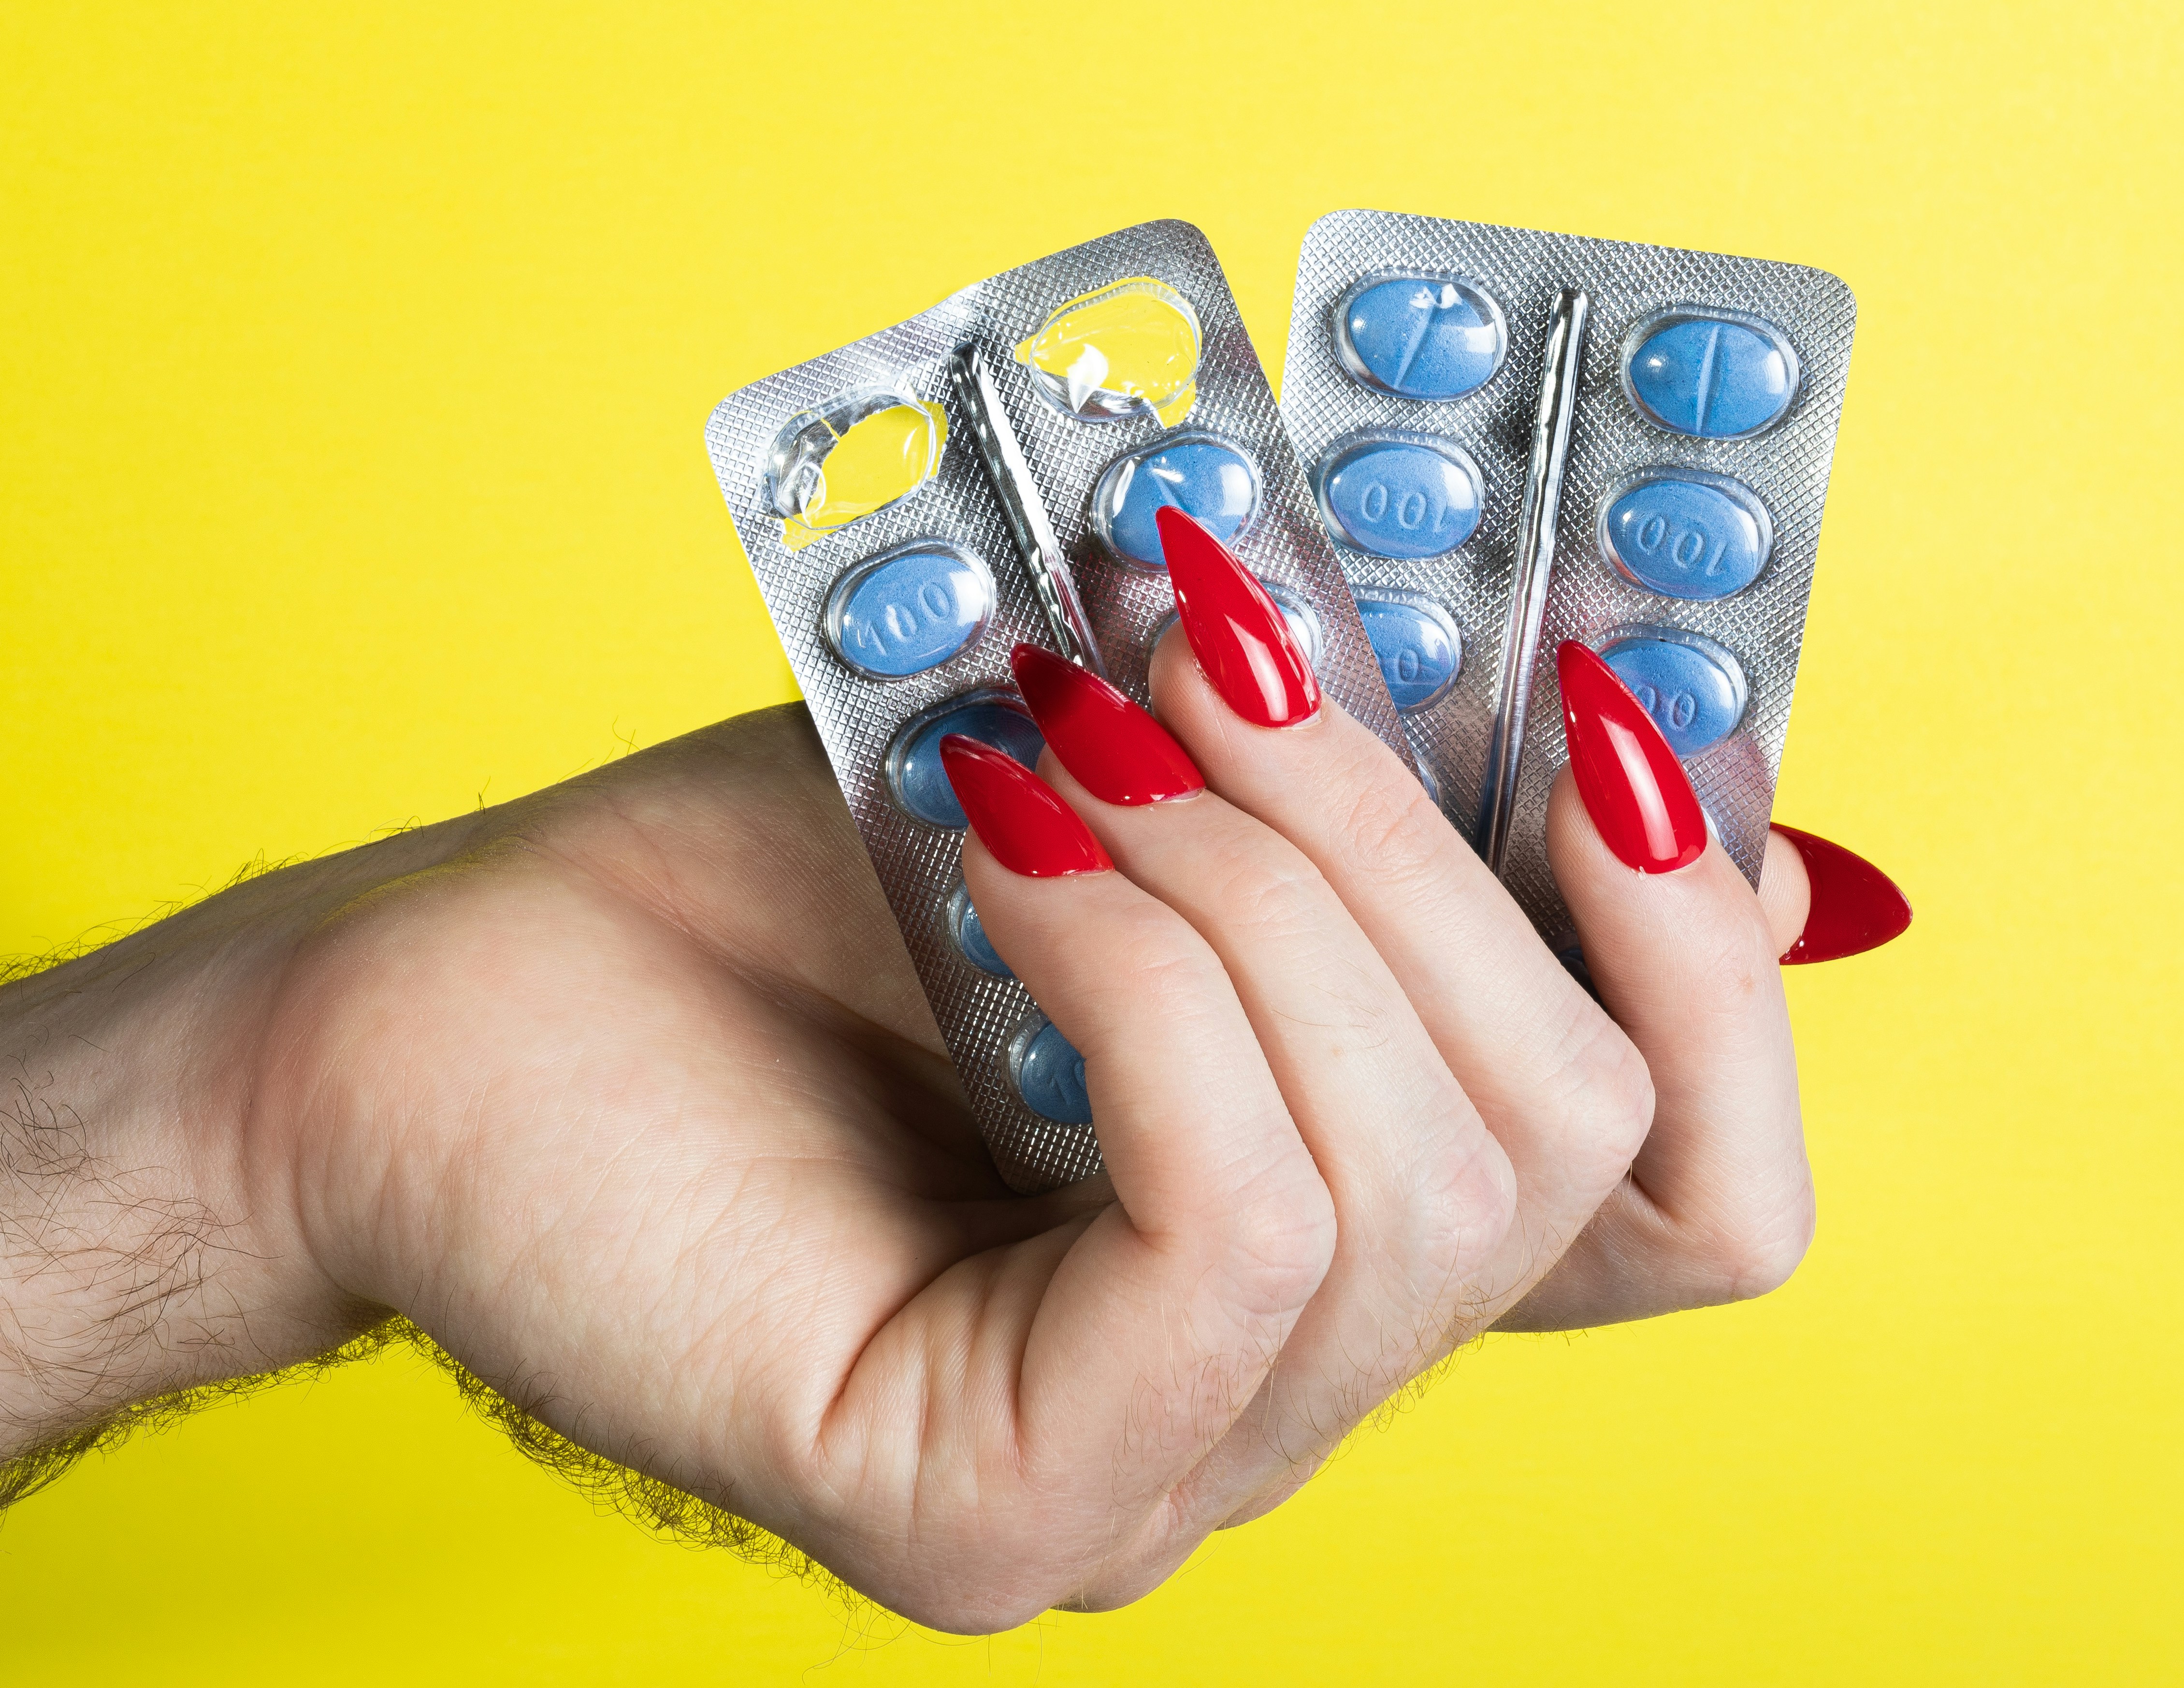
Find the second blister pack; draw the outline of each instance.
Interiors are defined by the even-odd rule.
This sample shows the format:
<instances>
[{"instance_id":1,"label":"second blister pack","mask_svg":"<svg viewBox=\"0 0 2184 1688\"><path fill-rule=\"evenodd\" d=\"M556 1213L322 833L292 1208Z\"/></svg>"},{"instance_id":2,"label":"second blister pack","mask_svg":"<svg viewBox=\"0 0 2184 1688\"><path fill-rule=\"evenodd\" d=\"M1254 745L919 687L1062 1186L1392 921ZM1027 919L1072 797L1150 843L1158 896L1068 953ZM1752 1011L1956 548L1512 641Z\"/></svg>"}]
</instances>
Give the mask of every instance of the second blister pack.
<instances>
[{"instance_id":1,"label":"second blister pack","mask_svg":"<svg viewBox=\"0 0 2184 1688\"><path fill-rule=\"evenodd\" d=\"M1009 650L1024 640L1084 663L1143 702L1151 645L1175 611L1156 515L1179 508L1231 547L1284 610L1328 694L1400 750L1405 737L1221 270L1203 236L1185 223L1160 222L1127 230L994 277L894 327L743 388L716 406L706 426L707 447L739 537L996 1164L1012 1185L1028 1190L1086 1175L1100 1163L1080 1058L1031 999L982 926L959 873L965 816L940 761L940 740L960 733L1034 765L1044 741L1011 682Z\"/></svg>"},{"instance_id":2,"label":"second blister pack","mask_svg":"<svg viewBox=\"0 0 2184 1688\"><path fill-rule=\"evenodd\" d=\"M1283 411L1396 701L1451 814L1552 944L1571 936L1544 848L1547 788L1565 757L1552 655L1563 640L1596 650L1645 706L1684 764L1724 846L1756 883L1784 741L1854 327L1855 301L1834 276L1794 265L1419 216L1345 210L1316 222L1301 252L1284 373Z\"/></svg>"}]
</instances>

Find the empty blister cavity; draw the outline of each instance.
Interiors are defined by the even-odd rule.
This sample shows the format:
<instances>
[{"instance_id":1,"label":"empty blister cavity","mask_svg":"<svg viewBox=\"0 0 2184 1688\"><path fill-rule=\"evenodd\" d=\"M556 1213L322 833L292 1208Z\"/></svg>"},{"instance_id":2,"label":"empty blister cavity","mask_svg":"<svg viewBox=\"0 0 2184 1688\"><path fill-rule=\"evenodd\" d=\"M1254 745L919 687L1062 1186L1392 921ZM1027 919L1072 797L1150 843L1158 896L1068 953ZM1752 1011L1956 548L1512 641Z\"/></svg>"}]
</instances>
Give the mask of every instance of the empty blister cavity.
<instances>
[{"instance_id":1,"label":"empty blister cavity","mask_svg":"<svg viewBox=\"0 0 2184 1688\"><path fill-rule=\"evenodd\" d=\"M887 680L907 677L940 666L970 647L983 632L994 610L995 586L982 560L960 546L936 540L920 540L898 547L853 566L841 577L827 596L822 627L831 647L845 664L868 677Z\"/></svg>"},{"instance_id":2,"label":"empty blister cavity","mask_svg":"<svg viewBox=\"0 0 2184 1688\"><path fill-rule=\"evenodd\" d=\"M1151 277L1136 276L1072 298L1054 309L1038 331L1015 347L1015 359L1026 367L1035 391L1062 413L1088 421L1113 421L1150 411L1164 426L1181 423L1196 402L1196 377L1202 345L1201 321L1190 302L1172 287Z\"/></svg>"},{"instance_id":3,"label":"empty blister cavity","mask_svg":"<svg viewBox=\"0 0 2184 1688\"><path fill-rule=\"evenodd\" d=\"M1660 728L1669 746L1679 757L1690 757L1726 738L1742 720L1749 696L1743 667L1733 654L1711 638L1679 629L1641 627L1616 637L1602 648L1599 654Z\"/></svg>"},{"instance_id":4,"label":"empty blister cavity","mask_svg":"<svg viewBox=\"0 0 2184 1688\"><path fill-rule=\"evenodd\" d=\"M1304 652L1308 664L1318 671L1323 654L1324 635L1319 615L1312 604L1301 595L1278 583L1261 579L1260 583L1282 613L1289 630ZM1156 623L1145 645L1148 656L1179 617L1171 610Z\"/></svg>"},{"instance_id":5,"label":"empty blister cavity","mask_svg":"<svg viewBox=\"0 0 2184 1688\"><path fill-rule=\"evenodd\" d=\"M1375 556L1409 560L1440 558L1462 544L1478 527L1484 505L1484 480L1476 462L1460 446L1436 436L1374 431L1338 442L1322 460L1315 474L1315 489L1324 523L1335 539Z\"/></svg>"},{"instance_id":6,"label":"empty blister cavity","mask_svg":"<svg viewBox=\"0 0 2184 1688\"><path fill-rule=\"evenodd\" d=\"M944 408L891 388L873 387L855 389L788 420L771 443L763 464L760 497L782 522L782 543L794 552L912 493L937 474L948 434Z\"/></svg>"},{"instance_id":7,"label":"empty blister cavity","mask_svg":"<svg viewBox=\"0 0 2184 1688\"><path fill-rule=\"evenodd\" d=\"M1051 1022L1039 1016L1025 1022L1011 1040L1006 1054L1010 1079L1024 1103L1040 1117L1059 1123L1080 1126L1091 1124L1092 1117L1083 1057Z\"/></svg>"},{"instance_id":8,"label":"empty blister cavity","mask_svg":"<svg viewBox=\"0 0 2184 1688\"><path fill-rule=\"evenodd\" d=\"M885 778L893 799L905 812L933 826L962 830L968 822L947 777L939 751L942 738L959 733L1002 751L1028 767L1035 766L1045 742L1035 722L1014 694L997 688L983 688L933 705L905 721L890 744L885 760Z\"/></svg>"},{"instance_id":9,"label":"empty blister cavity","mask_svg":"<svg viewBox=\"0 0 2184 1688\"><path fill-rule=\"evenodd\" d=\"M950 944L972 966L992 977L1006 979L1015 978L1012 971L989 940L965 884L958 881L944 905L943 924Z\"/></svg>"},{"instance_id":10,"label":"empty blister cavity","mask_svg":"<svg viewBox=\"0 0 2184 1688\"><path fill-rule=\"evenodd\" d=\"M1460 672L1462 650L1461 635L1455 621L1441 605L1420 594L1393 590L1359 588L1356 604L1398 713L1407 716L1428 710L1446 695Z\"/></svg>"},{"instance_id":11,"label":"empty blister cavity","mask_svg":"<svg viewBox=\"0 0 2184 1688\"><path fill-rule=\"evenodd\" d=\"M1764 504L1750 488L1728 476L1691 469L1663 468L1628 478L1611 488L1597 506L1596 536L1603 558L1632 582L1661 596L1707 602L1743 590L1758 577L1774 548L1773 524Z\"/></svg>"},{"instance_id":12,"label":"empty blister cavity","mask_svg":"<svg viewBox=\"0 0 2184 1688\"><path fill-rule=\"evenodd\" d=\"M1156 522L1157 510L1169 506L1191 516L1225 544L1250 525L1262 496L1258 471L1251 456L1235 445L1211 434L1190 433L1154 441L1121 456L1102 473L1091 499L1092 526L1101 543L1119 560L1134 567L1166 571L1167 562Z\"/></svg>"},{"instance_id":13,"label":"empty blister cavity","mask_svg":"<svg viewBox=\"0 0 2184 1688\"><path fill-rule=\"evenodd\" d=\"M1646 317L1630 330L1622 346L1622 379L1627 394L1640 413L1663 427L1690 437L1735 441L1761 432L1782 419L1795 396L1800 380L1799 359L1792 346L1771 323L1741 313L1680 308Z\"/></svg>"},{"instance_id":14,"label":"empty blister cavity","mask_svg":"<svg viewBox=\"0 0 2184 1688\"><path fill-rule=\"evenodd\" d=\"M1456 398L1480 387L1499 370L1507 350L1507 331L1502 309L1492 296L1475 282L1457 276L1380 272L1362 278L1337 302L1332 329L1336 354L1343 366L1356 380L1372 388L1409 398L1435 401Z\"/></svg>"}]
</instances>

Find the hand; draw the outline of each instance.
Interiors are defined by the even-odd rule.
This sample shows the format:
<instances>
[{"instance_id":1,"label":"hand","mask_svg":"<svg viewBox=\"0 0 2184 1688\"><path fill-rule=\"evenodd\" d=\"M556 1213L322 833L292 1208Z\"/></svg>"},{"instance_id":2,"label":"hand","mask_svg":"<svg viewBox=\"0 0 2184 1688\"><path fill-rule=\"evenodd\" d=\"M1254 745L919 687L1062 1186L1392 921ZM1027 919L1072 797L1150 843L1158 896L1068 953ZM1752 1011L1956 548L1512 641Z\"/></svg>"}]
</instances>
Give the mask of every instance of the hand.
<instances>
[{"instance_id":1,"label":"hand","mask_svg":"<svg viewBox=\"0 0 2184 1688\"><path fill-rule=\"evenodd\" d=\"M1029 878L969 842L965 867L989 932L1085 1057L1112 1178L1025 1201L1006 1194L969 1127L936 1033L800 710L746 717L504 808L259 882L1 997L23 1072L91 1028L139 1054L68 1070L146 1165L175 1168L210 1241L143 1313L150 1355L71 1392L40 1359L76 1302L52 1289L15 1377L17 1446L144 1393L310 1353L398 1307L503 1392L572 1438L769 1525L897 1610L947 1628L992 1629L1056 1604L1111 1605L1151 1587L1211 1529L1274 1505L1390 1390L1494 1319L1596 1321L1763 1289L1793 1265L1810 1216L1771 933L1759 902L1714 847L1679 873L1642 877L1611 855L1569 791L1557 792L1554 857L1607 1001L1639 1022L1628 1037L1568 978L1388 751L1331 705L1281 731L1240 718L1172 635L1155 668L1157 706L1212 789L1179 802L1106 803L1050 754L1043 768L1123 871ZM1631 986L1666 972L1685 988L1642 1001Z\"/></svg>"}]
</instances>

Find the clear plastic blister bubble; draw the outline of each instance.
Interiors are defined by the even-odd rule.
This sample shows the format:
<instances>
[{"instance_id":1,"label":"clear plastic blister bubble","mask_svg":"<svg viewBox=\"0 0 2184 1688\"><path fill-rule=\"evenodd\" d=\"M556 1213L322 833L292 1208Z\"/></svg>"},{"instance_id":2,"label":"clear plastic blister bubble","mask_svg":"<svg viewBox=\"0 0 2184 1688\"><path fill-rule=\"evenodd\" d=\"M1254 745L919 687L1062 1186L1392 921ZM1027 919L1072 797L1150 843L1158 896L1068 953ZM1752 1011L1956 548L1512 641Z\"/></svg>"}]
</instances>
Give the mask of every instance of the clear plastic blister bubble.
<instances>
[{"instance_id":1,"label":"clear plastic blister bubble","mask_svg":"<svg viewBox=\"0 0 2184 1688\"><path fill-rule=\"evenodd\" d=\"M1011 689L1008 651L1020 639L1061 649L1055 618L1079 604L1085 638L1115 684L1144 702L1155 630L1173 613L1173 596L1156 548L1138 529L1167 497L1201 515L1236 521L1228 542L1290 616L1330 696L1407 756L1408 744L1224 276L1201 234L1168 221L1128 230L976 284L912 320L737 391L713 411L707 446L736 528L997 1167L1017 1189L1046 1188L1096 1171L1100 1162L1076 1056L992 947L961 885L962 815L937 760L939 738L966 728L1028 763L1039 756L1037 731ZM1031 499L1005 499L990 463L1020 468ZM1042 552L1042 593L1018 537ZM992 600L977 615L982 571Z\"/></svg>"},{"instance_id":2,"label":"clear plastic blister bubble","mask_svg":"<svg viewBox=\"0 0 2184 1688\"><path fill-rule=\"evenodd\" d=\"M781 543L789 550L800 550L827 535L909 497L937 473L946 440L946 416L941 406L919 399L891 385L872 385L846 390L785 421L766 450L761 494L770 512L781 520Z\"/></svg>"},{"instance_id":3,"label":"clear plastic blister bubble","mask_svg":"<svg viewBox=\"0 0 2184 1688\"><path fill-rule=\"evenodd\" d=\"M1462 658L1446 686L1423 697L1403 685L1407 629L1391 615L1380 634L1412 741L1440 783L1444 808L1474 840L1485 836L1494 801L1505 802L1504 881L1550 941L1562 941L1568 922L1545 858L1545 798L1565 754L1554 674L1554 647L1572 638L1602 651L1685 756L1704 811L1732 858L1757 882L1783 742L1856 315L1851 292L1833 276L1797 265L1425 217L1350 210L1323 217L1307 235L1300 264L1284 376L1284 417L1300 455L1318 467L1319 504L1359 598L1433 604L1460 629ZM1408 437L1464 454L1479 480L1476 519L1453 546L1411 541L1391 510L1424 519L1424 501L1397 504L1404 476L1433 465L1390 455L1329 496L1328 484L1360 441ZM1560 472L1544 595L1519 593L1520 539L1535 438ZM1513 784L1489 777L1505 666L1524 709ZM1582 292L1568 397L1550 382L1551 351L1568 345L1571 292ZM1525 609L1538 611L1536 656L1524 665ZM1557 445L1542 398L1558 398L1565 432Z\"/></svg>"}]
</instances>

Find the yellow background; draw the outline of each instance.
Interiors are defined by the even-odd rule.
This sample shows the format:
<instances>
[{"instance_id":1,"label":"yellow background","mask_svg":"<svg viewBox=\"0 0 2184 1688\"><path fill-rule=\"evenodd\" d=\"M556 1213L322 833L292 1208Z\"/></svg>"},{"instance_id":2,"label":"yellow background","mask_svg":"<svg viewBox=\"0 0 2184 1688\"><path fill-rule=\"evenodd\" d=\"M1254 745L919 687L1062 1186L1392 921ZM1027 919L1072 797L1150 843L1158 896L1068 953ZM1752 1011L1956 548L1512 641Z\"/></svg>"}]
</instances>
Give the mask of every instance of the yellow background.
<instances>
[{"instance_id":1,"label":"yellow background","mask_svg":"<svg viewBox=\"0 0 2184 1688\"><path fill-rule=\"evenodd\" d=\"M2177 1672L2179 1015L2180 415L2179 23L2159 4L1227 5L8 8L0 29L0 952L41 950L218 884L250 858L313 853L504 797L791 689L699 445L707 409L731 388L904 317L978 277L1145 218L1179 215L1209 231L1270 367L1279 365L1297 245L1318 214L1359 204L1758 254L1825 266L1855 287L1862 318L1780 811L1884 863L1919 909L1906 941L1792 979L1823 1226L1804 1272L1769 1301L1568 1340L1493 1340L1271 1520L1218 1541L1140 1607L970 1643L933 1638L753 1567L655 1541L526 1466L408 1356L226 1406L81 1469L0 1523L0 1682L655 1682L2121 1683Z\"/></svg>"}]
</instances>

